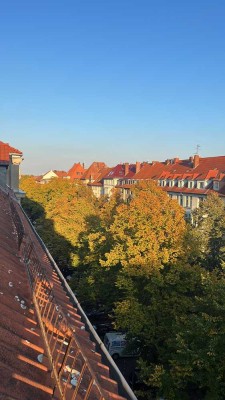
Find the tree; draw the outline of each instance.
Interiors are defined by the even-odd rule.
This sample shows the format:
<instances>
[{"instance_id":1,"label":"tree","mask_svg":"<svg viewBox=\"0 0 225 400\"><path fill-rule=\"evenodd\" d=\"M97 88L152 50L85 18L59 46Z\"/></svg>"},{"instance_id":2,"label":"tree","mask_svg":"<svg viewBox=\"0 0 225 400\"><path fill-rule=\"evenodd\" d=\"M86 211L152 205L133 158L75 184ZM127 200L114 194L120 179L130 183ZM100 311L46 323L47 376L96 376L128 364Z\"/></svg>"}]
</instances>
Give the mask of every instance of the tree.
<instances>
[{"instance_id":1,"label":"tree","mask_svg":"<svg viewBox=\"0 0 225 400\"><path fill-rule=\"evenodd\" d=\"M94 217L86 217L86 228L80 236L79 253L80 263L74 278L73 286L77 285L78 295L83 299L93 301L93 295L96 303L99 299L108 308L112 307L114 302L122 299L127 290L126 286L130 285L134 288L133 280L150 276L153 271L162 269L166 265L175 261L183 253L183 238L186 226L183 217L183 209L152 182L143 182L133 188L133 197L129 203L125 204L116 193L101 207ZM106 287L110 296L106 297Z\"/></svg>"},{"instance_id":2,"label":"tree","mask_svg":"<svg viewBox=\"0 0 225 400\"><path fill-rule=\"evenodd\" d=\"M100 265L110 267L119 263L128 275L140 275L149 276L156 269L164 268L163 266L176 260L183 253L183 238L185 230L185 222L183 216L183 210L175 201L170 199L154 182L143 182L133 187L133 196L129 204L122 204L117 207L115 216L113 221L108 228L108 234L110 235L112 244L109 251L100 260Z\"/></svg>"},{"instance_id":3,"label":"tree","mask_svg":"<svg viewBox=\"0 0 225 400\"><path fill-rule=\"evenodd\" d=\"M156 388L158 395L164 396L166 400L178 400L182 399L197 400L220 400L224 399L225 381L225 367L224 363L225 351L225 326L224 322L225 308L225 283L224 276L215 272L210 273L198 266L183 265L179 264L160 271L156 271L147 279L136 281L135 290L130 285L130 291L127 285L127 297L118 303L115 311L117 318L117 328L126 330L130 337L134 337L140 341L141 357L139 364L141 370L140 374L145 383L149 386L149 393L145 393L145 398L153 399L152 394Z\"/></svg>"},{"instance_id":4,"label":"tree","mask_svg":"<svg viewBox=\"0 0 225 400\"><path fill-rule=\"evenodd\" d=\"M79 182L71 182L65 179L54 179L46 184L35 183L34 178L30 177L24 177L21 182L21 186L26 192L26 197L23 201L22 204L31 219L35 224L36 228L58 264L60 267L71 266L76 266L78 262L77 248L79 236L85 228L85 220L87 216L95 215L97 204L96 199L92 193L91 189Z\"/></svg>"},{"instance_id":5,"label":"tree","mask_svg":"<svg viewBox=\"0 0 225 400\"><path fill-rule=\"evenodd\" d=\"M190 233L192 242L195 243L195 248L197 251L192 259L199 262L206 268L209 270L213 270L215 268L223 268L225 260L225 204L217 194L213 193L208 196L206 200L201 203L199 208L193 213L193 227Z\"/></svg>"}]
</instances>

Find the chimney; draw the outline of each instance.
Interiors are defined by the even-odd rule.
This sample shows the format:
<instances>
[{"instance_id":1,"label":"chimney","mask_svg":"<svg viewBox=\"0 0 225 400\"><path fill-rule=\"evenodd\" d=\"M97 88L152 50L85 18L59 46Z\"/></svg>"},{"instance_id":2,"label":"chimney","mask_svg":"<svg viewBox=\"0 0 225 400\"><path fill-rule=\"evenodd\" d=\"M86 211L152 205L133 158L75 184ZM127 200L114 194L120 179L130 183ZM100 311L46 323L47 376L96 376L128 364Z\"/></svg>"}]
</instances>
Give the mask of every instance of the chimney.
<instances>
[{"instance_id":1,"label":"chimney","mask_svg":"<svg viewBox=\"0 0 225 400\"><path fill-rule=\"evenodd\" d=\"M196 168L199 164L200 158L198 154L195 154L194 157L193 164L193 168Z\"/></svg>"},{"instance_id":2,"label":"chimney","mask_svg":"<svg viewBox=\"0 0 225 400\"><path fill-rule=\"evenodd\" d=\"M139 172L141 167L140 162L136 161L136 171L134 172L138 173Z\"/></svg>"},{"instance_id":3,"label":"chimney","mask_svg":"<svg viewBox=\"0 0 225 400\"><path fill-rule=\"evenodd\" d=\"M125 177L129 172L129 163L125 163L124 166L125 164Z\"/></svg>"},{"instance_id":4,"label":"chimney","mask_svg":"<svg viewBox=\"0 0 225 400\"><path fill-rule=\"evenodd\" d=\"M179 158L177 156L175 159L174 157L173 163L175 164L179 162Z\"/></svg>"}]
</instances>

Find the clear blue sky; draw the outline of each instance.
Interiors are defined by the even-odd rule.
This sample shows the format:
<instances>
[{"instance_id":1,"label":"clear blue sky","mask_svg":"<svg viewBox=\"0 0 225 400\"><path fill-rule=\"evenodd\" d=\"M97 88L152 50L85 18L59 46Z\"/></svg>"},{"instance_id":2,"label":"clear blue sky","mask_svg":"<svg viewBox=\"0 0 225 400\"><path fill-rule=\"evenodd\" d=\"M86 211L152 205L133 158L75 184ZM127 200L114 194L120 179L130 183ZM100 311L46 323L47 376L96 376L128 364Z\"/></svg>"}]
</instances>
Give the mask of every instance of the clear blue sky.
<instances>
[{"instance_id":1,"label":"clear blue sky","mask_svg":"<svg viewBox=\"0 0 225 400\"><path fill-rule=\"evenodd\" d=\"M185 158L193 154L199 143L201 156L225 155L225 0L219 0L17 0L1 0L0 5L0 139L24 151L23 173L41 173L51 169L68 169L74 162L81 161L87 165L94 160L105 161L111 166L121 161L152 160L178 156Z\"/></svg>"}]
</instances>

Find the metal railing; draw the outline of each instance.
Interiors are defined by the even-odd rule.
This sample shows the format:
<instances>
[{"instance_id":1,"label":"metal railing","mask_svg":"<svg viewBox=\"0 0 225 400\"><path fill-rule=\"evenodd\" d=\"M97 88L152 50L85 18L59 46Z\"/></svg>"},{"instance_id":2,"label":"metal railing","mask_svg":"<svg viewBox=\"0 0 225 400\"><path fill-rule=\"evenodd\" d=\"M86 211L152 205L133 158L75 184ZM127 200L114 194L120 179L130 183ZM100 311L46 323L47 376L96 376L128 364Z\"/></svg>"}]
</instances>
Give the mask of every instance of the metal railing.
<instances>
[{"instance_id":1,"label":"metal railing","mask_svg":"<svg viewBox=\"0 0 225 400\"><path fill-rule=\"evenodd\" d=\"M24 235L25 234L23 225L20 217L19 216L18 212L14 203L14 202L10 196L9 200L11 211L13 221L16 229L18 242L18 248L20 249L22 241L23 241Z\"/></svg>"},{"instance_id":2,"label":"metal railing","mask_svg":"<svg viewBox=\"0 0 225 400\"><path fill-rule=\"evenodd\" d=\"M65 314L55 298L52 286L40 261L32 243L27 236L22 245L21 253L23 261L27 267L29 278L33 293L33 299L37 313L40 326L47 350L47 354L52 370L52 376L54 379L61 399L66 400L74 400L78 398L86 400L107 400L107 395L103 394L101 386L98 382L96 375L93 371L86 356L83 354L82 347L76 337L74 328L71 327Z\"/></svg>"}]
</instances>

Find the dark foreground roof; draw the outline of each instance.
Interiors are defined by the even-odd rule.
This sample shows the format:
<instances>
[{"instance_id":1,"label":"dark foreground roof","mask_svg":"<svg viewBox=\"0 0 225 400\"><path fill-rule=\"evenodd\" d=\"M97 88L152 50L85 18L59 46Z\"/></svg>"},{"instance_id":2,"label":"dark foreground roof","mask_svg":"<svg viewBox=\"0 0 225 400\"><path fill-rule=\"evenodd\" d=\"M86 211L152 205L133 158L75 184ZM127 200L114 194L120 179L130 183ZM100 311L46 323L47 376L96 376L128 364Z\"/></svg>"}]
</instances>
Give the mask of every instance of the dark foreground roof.
<instances>
[{"instance_id":1,"label":"dark foreground roof","mask_svg":"<svg viewBox=\"0 0 225 400\"><path fill-rule=\"evenodd\" d=\"M27 400L70 399L98 400L109 399L120 400L136 398L131 390L127 385L114 363L108 355L102 343L94 331L80 306L44 245L39 238L17 202L10 194L5 192L0 187L0 359L0 399L14 400L19 399Z\"/></svg>"}]
</instances>

